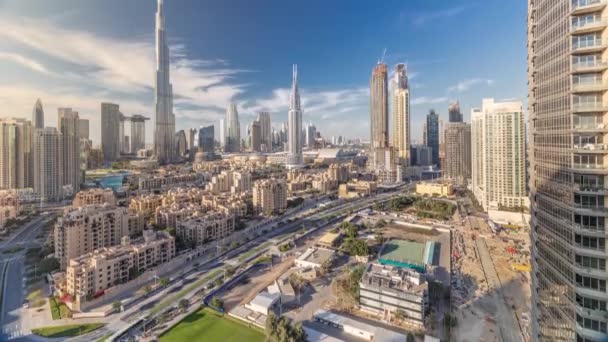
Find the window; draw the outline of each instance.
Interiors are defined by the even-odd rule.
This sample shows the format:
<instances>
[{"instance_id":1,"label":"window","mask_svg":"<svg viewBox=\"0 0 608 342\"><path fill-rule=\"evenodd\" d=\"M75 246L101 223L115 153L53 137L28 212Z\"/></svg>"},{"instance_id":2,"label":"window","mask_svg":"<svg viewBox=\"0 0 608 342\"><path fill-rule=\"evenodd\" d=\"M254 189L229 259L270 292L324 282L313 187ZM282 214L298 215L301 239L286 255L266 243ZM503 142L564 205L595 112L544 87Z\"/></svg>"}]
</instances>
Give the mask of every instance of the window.
<instances>
[{"instance_id":1,"label":"window","mask_svg":"<svg viewBox=\"0 0 608 342\"><path fill-rule=\"evenodd\" d=\"M577 285L586 288L603 292L607 291L606 290L606 281L584 276L577 274L576 277L576 281Z\"/></svg>"},{"instance_id":2,"label":"window","mask_svg":"<svg viewBox=\"0 0 608 342\"><path fill-rule=\"evenodd\" d=\"M575 257L577 265L584 267L601 270L605 270L605 259L578 255L576 255Z\"/></svg>"}]
</instances>

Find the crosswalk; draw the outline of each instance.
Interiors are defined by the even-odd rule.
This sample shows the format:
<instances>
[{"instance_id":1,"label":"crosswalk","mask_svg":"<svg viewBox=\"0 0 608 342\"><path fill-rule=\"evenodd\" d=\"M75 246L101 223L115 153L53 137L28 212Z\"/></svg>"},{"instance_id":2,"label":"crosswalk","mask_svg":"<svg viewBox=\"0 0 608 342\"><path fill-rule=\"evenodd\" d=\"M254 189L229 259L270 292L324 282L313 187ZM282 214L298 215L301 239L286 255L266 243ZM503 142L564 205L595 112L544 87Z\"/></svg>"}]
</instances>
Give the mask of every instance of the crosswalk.
<instances>
[{"instance_id":1,"label":"crosswalk","mask_svg":"<svg viewBox=\"0 0 608 342\"><path fill-rule=\"evenodd\" d=\"M15 325L10 325L12 326L7 326L3 327L2 332L2 336L0 336L0 338L3 342L5 340L8 341L13 340L26 335L21 329L19 326Z\"/></svg>"}]
</instances>

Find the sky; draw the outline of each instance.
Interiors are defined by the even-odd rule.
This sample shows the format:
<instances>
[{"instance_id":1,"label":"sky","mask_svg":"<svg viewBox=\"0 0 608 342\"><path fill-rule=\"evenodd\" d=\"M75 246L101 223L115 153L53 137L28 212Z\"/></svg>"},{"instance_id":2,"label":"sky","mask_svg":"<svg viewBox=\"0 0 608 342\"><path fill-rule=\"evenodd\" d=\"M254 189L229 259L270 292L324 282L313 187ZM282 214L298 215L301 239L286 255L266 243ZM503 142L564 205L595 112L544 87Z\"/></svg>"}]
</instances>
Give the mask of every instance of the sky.
<instances>
[{"instance_id":1,"label":"sky","mask_svg":"<svg viewBox=\"0 0 608 342\"><path fill-rule=\"evenodd\" d=\"M175 92L174 107L177 130L218 123L230 101L237 103L243 131L260 110L270 111L273 126L278 127L287 120L288 102L292 65L297 63L304 123L312 122L325 138L334 135L369 140L369 81L372 69L387 49L384 60L392 71L396 63L407 63L411 91L412 139L422 139L422 126L429 109L435 109L446 122L449 101L459 100L466 122L472 107L480 107L482 98L517 99L527 104L526 45L526 1L393 0L371 1L334 0L283 1L277 0L165 0L166 26L171 52L171 81ZM0 0L0 117L30 117L36 99L41 98L45 112L45 126L56 126L58 107L71 107L90 122L90 135L95 144L100 142L100 102L118 103L124 115L141 114L154 118L154 28L156 0ZM153 126L150 120L146 128L147 141L152 142Z\"/></svg>"}]
</instances>

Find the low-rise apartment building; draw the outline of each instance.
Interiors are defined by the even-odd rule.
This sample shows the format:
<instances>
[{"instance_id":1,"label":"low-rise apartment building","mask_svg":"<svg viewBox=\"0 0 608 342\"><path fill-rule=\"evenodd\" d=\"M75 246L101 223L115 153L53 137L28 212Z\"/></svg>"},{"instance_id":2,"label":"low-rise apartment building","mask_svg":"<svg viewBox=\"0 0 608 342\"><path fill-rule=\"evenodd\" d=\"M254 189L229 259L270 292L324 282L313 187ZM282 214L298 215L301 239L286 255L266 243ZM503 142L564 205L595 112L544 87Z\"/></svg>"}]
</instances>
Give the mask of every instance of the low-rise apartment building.
<instances>
[{"instance_id":1,"label":"low-rise apartment building","mask_svg":"<svg viewBox=\"0 0 608 342\"><path fill-rule=\"evenodd\" d=\"M178 223L203 214L205 210L203 207L197 204L189 203L179 204L175 203L168 206L161 206L156 209L155 218L156 224L161 227L176 228Z\"/></svg>"},{"instance_id":2,"label":"low-rise apartment building","mask_svg":"<svg viewBox=\"0 0 608 342\"><path fill-rule=\"evenodd\" d=\"M279 213L287 208L287 185L284 180L272 179L256 180L253 190L253 207L256 212L268 216Z\"/></svg>"},{"instance_id":3,"label":"low-rise apartment building","mask_svg":"<svg viewBox=\"0 0 608 342\"><path fill-rule=\"evenodd\" d=\"M83 190L78 192L74 197L72 205L74 207L81 207L89 205L102 205L107 203L111 206L116 206L116 199L112 190L113 189L97 189Z\"/></svg>"},{"instance_id":4,"label":"low-rise apartment building","mask_svg":"<svg viewBox=\"0 0 608 342\"><path fill-rule=\"evenodd\" d=\"M453 187L451 183L447 182L442 183L420 182L416 184L416 192L417 194L434 196L433 195L445 196L449 196L453 194Z\"/></svg>"},{"instance_id":5,"label":"low-rise apartment building","mask_svg":"<svg viewBox=\"0 0 608 342\"><path fill-rule=\"evenodd\" d=\"M351 198L367 196L371 195L377 191L377 183L374 181L368 181L356 180L339 186L339 190L338 194L339 198Z\"/></svg>"},{"instance_id":6,"label":"low-rise apartment building","mask_svg":"<svg viewBox=\"0 0 608 342\"><path fill-rule=\"evenodd\" d=\"M178 223L177 225L176 232L177 236L184 240L193 242L196 245L202 245L210 241L220 239L229 236L234 232L235 226L235 219L234 215L228 215L217 212L208 212L208 213Z\"/></svg>"},{"instance_id":7,"label":"low-rise apartment building","mask_svg":"<svg viewBox=\"0 0 608 342\"><path fill-rule=\"evenodd\" d=\"M154 216L157 208L161 206L163 202L163 196L156 194L145 194L131 199L129 206L129 208L137 212L142 214L145 218L149 218Z\"/></svg>"}]
</instances>

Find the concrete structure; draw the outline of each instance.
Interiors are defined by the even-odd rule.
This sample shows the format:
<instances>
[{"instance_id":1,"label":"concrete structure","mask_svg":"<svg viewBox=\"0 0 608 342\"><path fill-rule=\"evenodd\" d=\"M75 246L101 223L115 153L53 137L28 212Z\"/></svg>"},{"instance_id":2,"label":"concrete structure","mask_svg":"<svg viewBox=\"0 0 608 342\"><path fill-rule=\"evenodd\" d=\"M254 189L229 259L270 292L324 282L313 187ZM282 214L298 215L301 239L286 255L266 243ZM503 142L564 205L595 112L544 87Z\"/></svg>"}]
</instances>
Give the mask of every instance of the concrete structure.
<instances>
[{"instance_id":1,"label":"concrete structure","mask_svg":"<svg viewBox=\"0 0 608 342\"><path fill-rule=\"evenodd\" d=\"M172 162L174 157L175 150L174 146L175 122L175 117L173 111L173 90L170 81L170 57L165 28L164 7L163 0L158 0L156 16L156 68L155 72L156 76L155 87L155 133L154 138L155 150L155 154L160 165Z\"/></svg>"},{"instance_id":2,"label":"concrete structure","mask_svg":"<svg viewBox=\"0 0 608 342\"><path fill-rule=\"evenodd\" d=\"M34 144L32 140L33 134L33 128L30 122L23 119L9 118L0 118L0 189L11 189L32 188L34 184L33 160L34 156L33 149Z\"/></svg>"},{"instance_id":3,"label":"concrete structure","mask_svg":"<svg viewBox=\"0 0 608 342\"><path fill-rule=\"evenodd\" d=\"M605 284L608 278L604 263L607 257L605 242L607 153L605 124L608 116L606 61L608 31L605 30L608 11L605 1L571 0L544 1L528 0L528 100L530 119L530 199L532 212L531 247L532 273L531 336L533 341L598 341L606 337L608 321L605 305L607 296Z\"/></svg>"},{"instance_id":4,"label":"concrete structure","mask_svg":"<svg viewBox=\"0 0 608 342\"><path fill-rule=\"evenodd\" d=\"M404 312L403 318L407 323L424 329L424 322L428 307L428 284L422 274L414 270L387 265L383 265L375 263L369 263L359 283L359 300L361 309L375 314L379 316L384 320L395 319L398 311Z\"/></svg>"},{"instance_id":5,"label":"concrete structure","mask_svg":"<svg viewBox=\"0 0 608 342\"><path fill-rule=\"evenodd\" d=\"M387 148L389 145L389 127L388 104L388 80L387 65L379 62L374 68L372 72L372 76L370 82L370 127L371 131L370 136L371 141L370 146L371 150L378 148Z\"/></svg>"},{"instance_id":6,"label":"concrete structure","mask_svg":"<svg viewBox=\"0 0 608 342\"><path fill-rule=\"evenodd\" d=\"M312 248L308 248L303 254L296 258L294 262L297 267L303 268L322 269L326 265L331 264L334 257L335 252L333 250L319 247Z\"/></svg>"},{"instance_id":7,"label":"concrete structure","mask_svg":"<svg viewBox=\"0 0 608 342\"><path fill-rule=\"evenodd\" d=\"M424 166L433 165L433 155L432 148L428 146L424 145L416 145L412 147L411 160L411 165Z\"/></svg>"},{"instance_id":8,"label":"concrete structure","mask_svg":"<svg viewBox=\"0 0 608 342\"><path fill-rule=\"evenodd\" d=\"M63 186L71 186L73 192L79 191L81 182L80 161L80 151L79 120L78 112L73 111L71 108L58 108L58 130L60 131L63 142L62 150L63 154L62 160L63 164L62 170L63 176Z\"/></svg>"},{"instance_id":9,"label":"concrete structure","mask_svg":"<svg viewBox=\"0 0 608 342\"><path fill-rule=\"evenodd\" d=\"M453 188L451 183L447 182L443 183L425 182L417 182L416 185L416 193L422 195L427 195L432 196L436 195L443 196L451 196L453 193Z\"/></svg>"},{"instance_id":10,"label":"concrete structure","mask_svg":"<svg viewBox=\"0 0 608 342\"><path fill-rule=\"evenodd\" d=\"M377 325L368 324L347 316L332 312L319 309L313 315L313 319L318 322L334 327L353 337L357 340L390 342L405 341L407 340L407 335L383 328Z\"/></svg>"},{"instance_id":11,"label":"concrete structure","mask_svg":"<svg viewBox=\"0 0 608 342\"><path fill-rule=\"evenodd\" d=\"M393 83L392 106L393 128L393 142L392 146L396 149L397 157L397 163L403 167L410 166L411 129L410 120L410 96L407 75L407 69L405 64L397 64Z\"/></svg>"},{"instance_id":12,"label":"concrete structure","mask_svg":"<svg viewBox=\"0 0 608 342\"><path fill-rule=\"evenodd\" d=\"M185 157L188 149L187 139L186 138L186 134L184 130L179 130L179 131L175 133L174 146L175 144L175 156L181 157Z\"/></svg>"},{"instance_id":13,"label":"concrete structure","mask_svg":"<svg viewBox=\"0 0 608 342\"><path fill-rule=\"evenodd\" d=\"M297 65L293 65L293 78L292 87L290 95L290 104L288 116L288 127L289 131L288 138L288 151L286 165L289 168L297 168L301 167L303 163L302 150L302 111L297 81L298 82Z\"/></svg>"},{"instance_id":14,"label":"concrete structure","mask_svg":"<svg viewBox=\"0 0 608 342\"><path fill-rule=\"evenodd\" d=\"M110 206L116 206L117 202L112 189L92 189L88 190L84 190L79 192L75 195L72 203L72 207L82 207L92 205L102 205L107 204Z\"/></svg>"},{"instance_id":15,"label":"concrete structure","mask_svg":"<svg viewBox=\"0 0 608 342\"><path fill-rule=\"evenodd\" d=\"M431 265L434 263L435 251L435 243L432 241L428 241L424 243L406 240L390 240L383 245L379 253L378 260L380 264L412 269L422 273L426 272L427 265Z\"/></svg>"},{"instance_id":16,"label":"concrete structure","mask_svg":"<svg viewBox=\"0 0 608 342\"><path fill-rule=\"evenodd\" d=\"M376 192L377 188L377 183L372 181L367 181L355 180L350 182L339 186L339 198L354 198L359 197L368 196Z\"/></svg>"},{"instance_id":17,"label":"concrete structure","mask_svg":"<svg viewBox=\"0 0 608 342\"><path fill-rule=\"evenodd\" d=\"M256 120L260 122L261 136L260 143L262 152L272 152L272 135L271 118L269 112L258 112Z\"/></svg>"},{"instance_id":18,"label":"concrete structure","mask_svg":"<svg viewBox=\"0 0 608 342\"><path fill-rule=\"evenodd\" d=\"M55 128L47 127L48 128L34 130L34 189L42 202L57 201L63 199L63 155L62 151L63 147L63 142L60 134Z\"/></svg>"},{"instance_id":19,"label":"concrete structure","mask_svg":"<svg viewBox=\"0 0 608 342\"><path fill-rule=\"evenodd\" d=\"M472 186L474 195L485 210L501 208L517 208L527 206L528 200L526 196L526 156L524 115L521 102L517 101L505 102L496 102L492 99L483 99L482 109L472 109L471 113L472 127Z\"/></svg>"},{"instance_id":20,"label":"concrete structure","mask_svg":"<svg viewBox=\"0 0 608 342\"><path fill-rule=\"evenodd\" d=\"M142 214L130 211L123 207L115 207L105 204L100 206L96 205L66 209L62 217L60 217L55 227L54 233L55 257L59 260L62 270L67 266L68 260L101 248L120 244L121 238L125 236L135 236L141 233L144 227L144 219Z\"/></svg>"},{"instance_id":21,"label":"concrete structure","mask_svg":"<svg viewBox=\"0 0 608 342\"><path fill-rule=\"evenodd\" d=\"M131 127L131 137L130 135L131 140L130 153L136 153L140 150L145 148L145 139L146 135L145 122L150 119L141 115L134 115L129 118Z\"/></svg>"},{"instance_id":22,"label":"concrete structure","mask_svg":"<svg viewBox=\"0 0 608 342\"><path fill-rule=\"evenodd\" d=\"M432 164L439 165L439 139L440 135L439 128L439 117L434 110L430 110L429 114L427 115L426 120L424 132L424 144L432 149Z\"/></svg>"},{"instance_id":23,"label":"concrete structure","mask_svg":"<svg viewBox=\"0 0 608 342\"><path fill-rule=\"evenodd\" d=\"M326 248L333 248L338 247L340 241L343 235L339 232L334 233L330 232L326 232L317 242L316 245Z\"/></svg>"},{"instance_id":24,"label":"concrete structure","mask_svg":"<svg viewBox=\"0 0 608 342\"><path fill-rule=\"evenodd\" d=\"M71 296L74 302L84 302L101 295L106 290L114 286L128 282L147 270L168 262L175 257L175 238L165 231L144 231L143 238L132 243L128 237L123 237L120 246L104 247L78 257L70 259L66 271L65 286L62 292Z\"/></svg>"},{"instance_id":25,"label":"concrete structure","mask_svg":"<svg viewBox=\"0 0 608 342\"><path fill-rule=\"evenodd\" d=\"M259 180L254 183L253 190L253 207L256 212L269 216L282 212L287 208L287 184L284 180L272 179L266 179L262 180Z\"/></svg>"},{"instance_id":26,"label":"concrete structure","mask_svg":"<svg viewBox=\"0 0 608 342\"><path fill-rule=\"evenodd\" d=\"M459 184L465 185L471 177L471 127L469 124L460 122L451 122L446 125L444 132L444 143L445 153L444 158L441 162L441 167L444 178L452 180Z\"/></svg>"},{"instance_id":27,"label":"concrete structure","mask_svg":"<svg viewBox=\"0 0 608 342\"><path fill-rule=\"evenodd\" d=\"M216 212L209 212L209 213L179 222L177 222L176 231L177 236L188 241L190 241L196 245L202 245L208 242L229 236L234 232L235 226L235 216Z\"/></svg>"},{"instance_id":28,"label":"concrete structure","mask_svg":"<svg viewBox=\"0 0 608 342\"><path fill-rule=\"evenodd\" d=\"M225 126L225 141L224 152L240 152L241 148L240 126L238 113L237 108L235 103L230 103L227 108L226 113Z\"/></svg>"},{"instance_id":29,"label":"concrete structure","mask_svg":"<svg viewBox=\"0 0 608 342\"><path fill-rule=\"evenodd\" d=\"M316 140L316 135L317 131L315 126L310 122L309 123L305 128L305 145L309 148L314 148Z\"/></svg>"},{"instance_id":30,"label":"concrete structure","mask_svg":"<svg viewBox=\"0 0 608 342\"><path fill-rule=\"evenodd\" d=\"M32 124L33 128L38 129L42 129L45 127L44 124L44 112L42 103L40 99L38 98L34 106L32 114Z\"/></svg>"},{"instance_id":31,"label":"concrete structure","mask_svg":"<svg viewBox=\"0 0 608 342\"><path fill-rule=\"evenodd\" d=\"M122 114L119 109L119 105L110 103L101 103L101 142L104 159L105 162L111 162L117 160L120 156L120 125Z\"/></svg>"}]
</instances>

